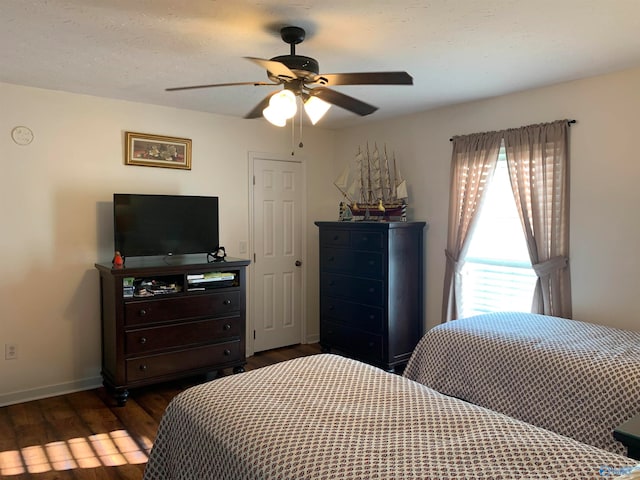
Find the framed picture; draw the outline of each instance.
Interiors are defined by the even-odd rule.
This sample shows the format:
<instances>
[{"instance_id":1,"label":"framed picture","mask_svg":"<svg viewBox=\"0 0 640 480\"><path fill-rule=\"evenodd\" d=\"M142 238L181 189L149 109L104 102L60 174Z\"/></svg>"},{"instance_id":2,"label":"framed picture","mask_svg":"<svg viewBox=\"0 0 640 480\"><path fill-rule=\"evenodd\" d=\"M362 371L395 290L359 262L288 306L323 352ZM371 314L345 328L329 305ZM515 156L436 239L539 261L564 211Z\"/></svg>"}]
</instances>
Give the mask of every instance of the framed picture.
<instances>
[{"instance_id":1,"label":"framed picture","mask_svg":"<svg viewBox=\"0 0 640 480\"><path fill-rule=\"evenodd\" d=\"M128 165L159 167L191 170L191 153L192 143L191 139L164 136L130 132L125 132L125 164Z\"/></svg>"}]
</instances>

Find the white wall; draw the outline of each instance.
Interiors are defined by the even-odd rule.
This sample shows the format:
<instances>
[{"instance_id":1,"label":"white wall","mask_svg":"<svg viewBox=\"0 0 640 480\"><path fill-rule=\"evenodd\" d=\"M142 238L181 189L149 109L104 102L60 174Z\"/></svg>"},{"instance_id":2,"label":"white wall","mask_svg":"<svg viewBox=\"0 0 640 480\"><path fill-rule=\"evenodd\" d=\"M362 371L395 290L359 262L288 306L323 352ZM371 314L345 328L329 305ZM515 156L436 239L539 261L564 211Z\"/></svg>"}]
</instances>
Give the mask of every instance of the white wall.
<instances>
[{"instance_id":1,"label":"white wall","mask_svg":"<svg viewBox=\"0 0 640 480\"><path fill-rule=\"evenodd\" d=\"M438 324L441 317L444 264L444 250L446 245L451 145L449 138L454 135L503 129L567 118L579 122L571 127L571 259L574 318L640 331L640 296L638 276L640 272L640 216L637 211L640 206L640 157L637 146L640 129L640 68L432 111L341 131L337 134L335 177L345 161L355 154L357 147L365 142L383 144L395 152L410 189L411 218L428 221L426 268L426 327Z\"/></svg>"},{"instance_id":2,"label":"white wall","mask_svg":"<svg viewBox=\"0 0 640 480\"><path fill-rule=\"evenodd\" d=\"M252 151L291 155L290 129L278 129L263 121L242 119L4 84L0 84L0 150L2 154L2 172L0 176L2 274L0 278L0 349L7 343L18 343L18 359L7 361L0 355L0 405L100 384L100 335L99 282L94 262L111 260L113 253L112 228L112 193L119 192L212 195L220 196L220 239L230 256L242 257L238 252L240 241L249 241L248 194L248 153ZM124 130L191 138L193 142L192 171L123 165L123 134ZM307 236L316 235L313 220L328 213L333 205L312 200L324 197L322 190L331 188L333 132L314 127L304 130L305 148L295 154L305 160L308 183ZM306 277L307 289L313 292L307 303L308 335L312 338L318 335L317 302L317 249L311 248ZM24 124L33 130L35 138L29 146L17 146L10 138L11 128Z\"/></svg>"},{"instance_id":3,"label":"white wall","mask_svg":"<svg viewBox=\"0 0 640 480\"><path fill-rule=\"evenodd\" d=\"M239 241L248 241L248 152L290 153L289 129L280 130L261 122L17 86L0 83L0 147L3 163L0 177L2 274L0 278L0 348L9 342L19 344L19 359L5 362L0 355L0 405L99 384L100 350L98 275L92 265L97 261L109 261L112 254L111 194L115 192L164 193L219 195L221 200L221 239L231 256L238 256ZM440 319L446 236L451 146L449 138L453 135L507 128L564 118L578 119L571 129L571 258L574 318L639 330L640 297L638 289L640 222L636 209L640 204L640 160L633 147L640 128L640 68L613 74L437 110L334 132L315 127L305 130L305 149L300 155L305 159L307 176L306 249L307 335L311 340L318 335L318 240L314 220L336 220L339 195L332 182L361 144L379 142L395 152L410 189L410 217L428 222L426 263L426 328L436 325ZM122 133L127 130L193 138L193 169L186 171L123 165ZM8 134L15 125L28 125L36 135L30 146L15 146Z\"/></svg>"}]
</instances>

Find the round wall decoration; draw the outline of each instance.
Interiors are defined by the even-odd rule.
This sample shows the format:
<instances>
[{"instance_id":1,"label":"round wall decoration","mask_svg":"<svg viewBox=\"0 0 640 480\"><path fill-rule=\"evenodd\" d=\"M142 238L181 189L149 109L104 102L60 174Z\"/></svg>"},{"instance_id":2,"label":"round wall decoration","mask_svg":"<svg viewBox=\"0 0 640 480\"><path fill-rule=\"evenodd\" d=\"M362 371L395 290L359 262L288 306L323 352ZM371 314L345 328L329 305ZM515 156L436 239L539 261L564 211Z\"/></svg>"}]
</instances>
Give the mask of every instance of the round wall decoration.
<instances>
[{"instance_id":1,"label":"round wall decoration","mask_svg":"<svg viewBox=\"0 0 640 480\"><path fill-rule=\"evenodd\" d=\"M12 129L11 134L13 140L16 144L21 145L28 145L33 141L34 135L31 129L25 126L17 126Z\"/></svg>"}]
</instances>

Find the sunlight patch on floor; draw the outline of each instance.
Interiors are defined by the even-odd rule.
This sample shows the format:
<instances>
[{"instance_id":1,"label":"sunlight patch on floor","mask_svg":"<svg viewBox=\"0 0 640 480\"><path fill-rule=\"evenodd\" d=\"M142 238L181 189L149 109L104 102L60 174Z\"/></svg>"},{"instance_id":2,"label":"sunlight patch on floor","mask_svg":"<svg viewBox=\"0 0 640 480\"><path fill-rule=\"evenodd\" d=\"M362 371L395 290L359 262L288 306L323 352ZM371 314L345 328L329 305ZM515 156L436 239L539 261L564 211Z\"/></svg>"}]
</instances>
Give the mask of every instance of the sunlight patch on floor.
<instances>
[{"instance_id":1,"label":"sunlight patch on floor","mask_svg":"<svg viewBox=\"0 0 640 480\"><path fill-rule=\"evenodd\" d=\"M4 477L28 473L33 474L54 471L94 468L102 466L116 466L128 464L141 464L147 462L152 443L150 439L144 437L134 440L126 430L118 430L107 433L96 434L85 438L81 437L75 438L65 441L56 441L41 445L35 445L16 450L11 450L0 452L0 476Z\"/></svg>"}]
</instances>

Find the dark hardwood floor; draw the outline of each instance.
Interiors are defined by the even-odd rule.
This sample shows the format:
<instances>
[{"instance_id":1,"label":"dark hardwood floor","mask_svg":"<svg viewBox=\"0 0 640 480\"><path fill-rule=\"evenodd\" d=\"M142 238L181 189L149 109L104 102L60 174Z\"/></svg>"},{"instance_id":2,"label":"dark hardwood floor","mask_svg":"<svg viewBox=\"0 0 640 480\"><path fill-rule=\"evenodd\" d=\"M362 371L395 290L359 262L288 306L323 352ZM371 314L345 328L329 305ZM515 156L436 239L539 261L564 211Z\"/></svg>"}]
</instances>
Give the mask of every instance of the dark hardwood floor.
<instances>
[{"instance_id":1,"label":"dark hardwood floor","mask_svg":"<svg viewBox=\"0 0 640 480\"><path fill-rule=\"evenodd\" d=\"M132 390L126 407L117 407L115 402L103 388L74 393L0 408L0 478L14 480L48 480L141 479L149 452L154 441L159 422L165 408L174 396L189 387L207 380L203 377L196 377ZM294 358L320 353L319 344L286 347L258 353L248 358L247 371ZM226 371L221 374L232 374Z\"/></svg>"}]
</instances>

